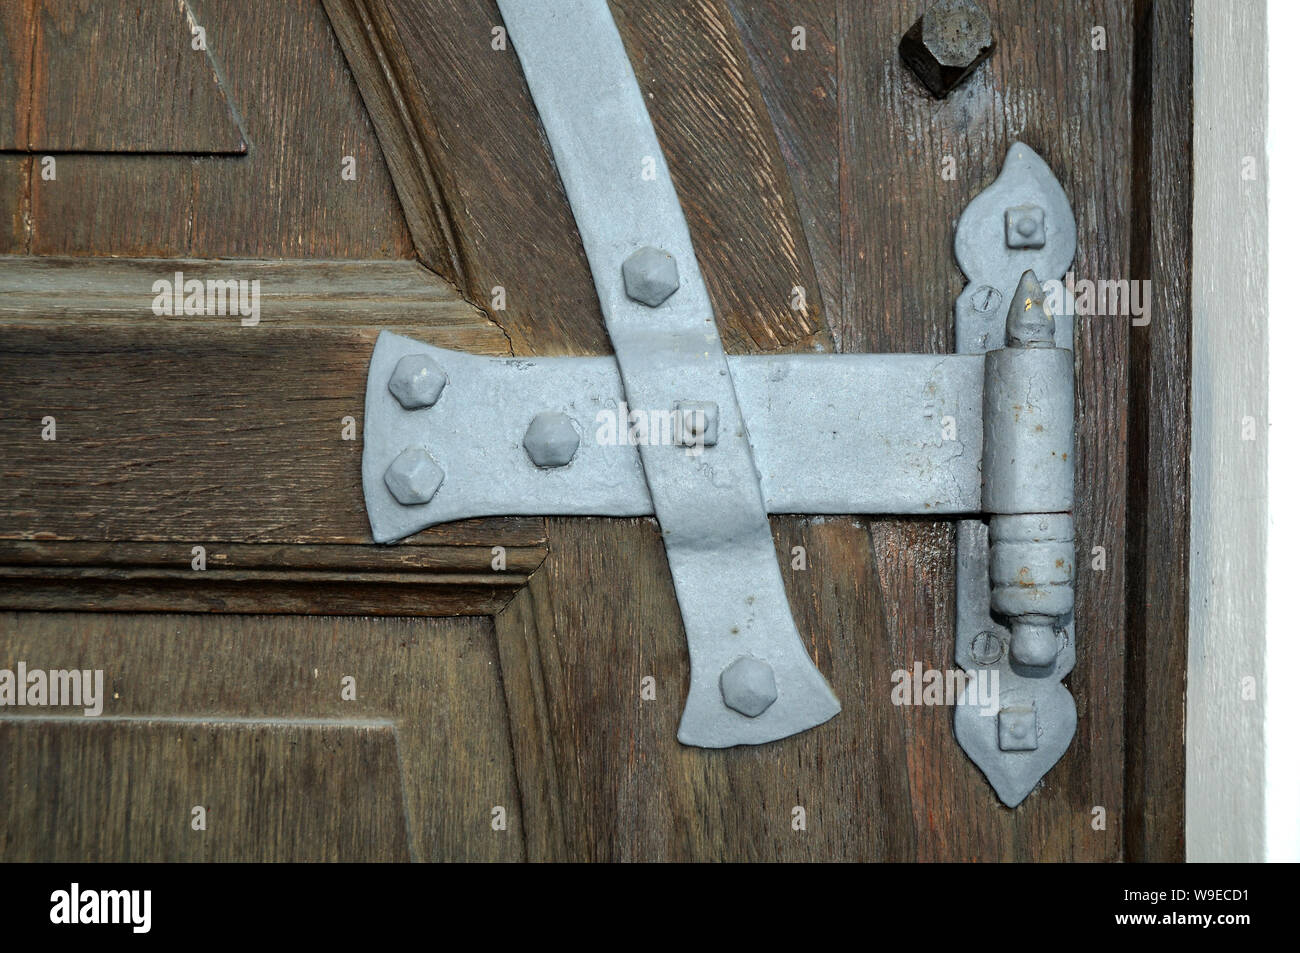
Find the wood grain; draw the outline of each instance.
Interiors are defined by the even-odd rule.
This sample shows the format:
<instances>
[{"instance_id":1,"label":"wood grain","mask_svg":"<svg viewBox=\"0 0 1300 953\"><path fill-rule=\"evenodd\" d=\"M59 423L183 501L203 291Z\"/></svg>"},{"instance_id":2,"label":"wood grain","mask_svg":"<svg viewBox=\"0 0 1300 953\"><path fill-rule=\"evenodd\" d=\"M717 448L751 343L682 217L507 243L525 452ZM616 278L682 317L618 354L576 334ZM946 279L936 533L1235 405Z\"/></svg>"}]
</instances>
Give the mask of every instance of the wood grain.
<instances>
[{"instance_id":1,"label":"wood grain","mask_svg":"<svg viewBox=\"0 0 1300 953\"><path fill-rule=\"evenodd\" d=\"M502 353L505 343L498 328L417 262L319 262L0 258L0 331L6 415L0 427L7 480L0 507L5 516L0 545L0 604L12 607L128 611L321 612L425 615L496 612L524 582L546 553L539 519L471 521L422 533L407 545L381 549L370 544L360 486L360 440L343 440L343 417L352 416L362 437L365 376L376 331L382 327L462 350ZM151 282L179 271L188 277L257 280L261 289L260 324L241 328L238 316L155 316ZM192 546L207 550L207 570L191 570ZM496 572L491 564L493 546L505 547L507 571ZM41 440L41 420L55 418L57 440Z\"/></svg>"},{"instance_id":2,"label":"wood grain","mask_svg":"<svg viewBox=\"0 0 1300 953\"><path fill-rule=\"evenodd\" d=\"M740 38L725 0L706 0L689 4L666 4L651 0L615 0L611 4L682 203L726 351L734 353L755 353L782 350L830 350L831 343L822 313L821 295L782 156ZM795 287L804 289L797 307L792 299Z\"/></svg>"},{"instance_id":3,"label":"wood grain","mask_svg":"<svg viewBox=\"0 0 1300 953\"><path fill-rule=\"evenodd\" d=\"M342 258L410 258L415 255L401 209L360 96L318 0L291 0L259 7L255 14L240 4L185 0L191 17L206 29L209 52L250 145L247 155L194 157L167 155L69 154L57 156L57 178L50 182L33 175L25 182L29 210L17 237L0 232L0 253L141 257ZM356 158L357 180L342 179L344 155ZM121 108L133 112L133 100L126 98Z\"/></svg>"},{"instance_id":4,"label":"wood grain","mask_svg":"<svg viewBox=\"0 0 1300 953\"><path fill-rule=\"evenodd\" d=\"M502 23L494 0L466 0L455 3L386 3L394 30L379 33L380 37L398 36L405 51L393 50L388 58L394 69L406 63L414 74L401 82L402 89L420 93L425 114L431 117L437 135L429 137L435 153L431 159L445 188L464 275L462 290L469 300L488 311L506 332L515 355L612 353L581 243L517 60L511 49L493 49L493 29ZM403 162L405 151L385 152L389 162ZM417 169L397 176L400 180L420 178ZM364 54L349 52L354 61Z\"/></svg>"},{"instance_id":5,"label":"wood grain","mask_svg":"<svg viewBox=\"0 0 1300 953\"><path fill-rule=\"evenodd\" d=\"M19 54L0 79L0 89L17 95L0 98L0 103L12 104L0 122L0 149L41 152L106 152L212 154L243 154L248 149L208 50L192 48L197 25L184 2L145 0L133 4L92 2L88 0L20 0L0 18L0 48ZM27 79L12 75L25 69Z\"/></svg>"},{"instance_id":6,"label":"wood grain","mask_svg":"<svg viewBox=\"0 0 1300 953\"><path fill-rule=\"evenodd\" d=\"M0 613L0 659L25 661L30 668L103 669L106 698L102 720L46 708L37 722L9 707L0 720L0 792L0 859L9 860L313 859L522 860L522 835L505 712L490 626L486 620L249 617L245 616ZM209 807L209 830L202 836L188 828L190 808L196 803ZM342 677L355 678L356 701L342 698ZM492 829L492 810L504 807L505 830Z\"/></svg>"},{"instance_id":7,"label":"wood grain","mask_svg":"<svg viewBox=\"0 0 1300 953\"><path fill-rule=\"evenodd\" d=\"M509 841L474 841L478 815L462 804L445 833L455 852L413 833L413 856L526 856L533 859L1169 860L1177 851L1181 791L1177 649L1160 658L1161 640L1178 637L1179 582L1156 581L1161 534L1180 525L1180 444L1157 450L1152 427L1178 425L1187 387L1177 323L1133 337L1123 316L1082 320L1077 337L1079 666L1069 680L1081 717L1073 748L1018 810L1005 810L953 740L948 707L898 707L889 702L894 670L952 665L952 527L948 522L781 518L772 523L794 613L814 658L846 705L836 720L795 738L750 750L700 751L674 741L690 669L658 526L651 520L548 520L517 537L524 551L546 535L551 554L493 625L460 622L493 643L463 647L502 694L497 708L447 710L434 727L440 744L455 745L466 730L480 755L507 746L520 794L499 797L512 821ZM1159 306L1177 314L1186 223L1177 200L1188 65L1180 52L1142 72L1140 57L1178 39L1179 5L1158 9L1148 48L1142 11L1115 0L1059 8L1045 32L1041 10L1024 0L991 2L999 50L956 93L936 103L898 62L896 44L919 7L813 0L792 12L763 0L688 5L622 0L615 7L668 156L728 346L737 351L836 344L842 351L950 351L953 302L964 281L950 254L953 222L966 203L996 176L1010 141L1021 138L1042 153L1063 183L1080 223L1079 278L1164 277ZM445 270L472 302L487 309L494 286L507 289L507 308L473 313L476 329L515 354L609 352L582 251L514 54L490 48L497 12L491 2L329 3L334 33L322 10L286 3L224 70L254 148L248 160L207 159L204 170L262 160L258 175L294 185L279 206L264 181L188 179L202 197L183 197L158 156L80 166L58 192L31 180L31 166L0 159L0 180L26 190L6 197L0 239L18 250L151 254L414 256ZM327 572L351 572L363 535L357 486L328 481L357 470L325 423L348 411L373 326L329 317L327 296L246 345L233 328L176 329L161 348L112 299L87 290L80 306L95 336L73 333L69 314L49 322L0 316L0 337L22 328L27 350L0 347L20 420L6 423L6 476L25 502L3 525L53 526L51 545L107 545L128 538L148 561L202 528L242 558L298 545ZM378 152L333 35L346 45L396 180L336 194L337 167L300 146L307 116L322 130L361 130ZM31 443L44 408L25 392L49 386L80 445L77 460ZM237 40L250 28L232 7L199 1L194 9ZM261 70L285 67L292 25L310 93ZM406 795L437 800L461 777L407 775ZM310 390L288 401L283 373L305 354L315 355ZM178 222L212 195L234 210L196 227ZM264 630L205 655L225 671ZM424 656L393 679L419 686L441 663ZM807 314L787 308L793 274L811 290ZM269 393L282 395L272 426L248 424ZM313 213L341 195L346 204L338 224ZM1107 27L1110 49L1095 52L1088 41L1095 24ZM794 22L808 27L808 51L789 48ZM427 620L383 621L388 638ZM283 666L299 646L268 639ZM468 551L493 528L463 527ZM407 807L412 819L437 815L429 800ZM1096 545L1110 555L1104 573L1090 570ZM807 550L807 570L789 565L793 546ZM640 697L642 677L656 678L655 701ZM183 482L188 472L222 474L197 486ZM266 506L249 506L248 485L263 488ZM247 618L227 625L274 626L290 621ZM31 486L36 466L53 476L53 486ZM794 807L807 811L807 831L791 828ZM306 621L343 627L368 624L357 618ZM454 535L431 538L433 553L457 544ZM1094 807L1107 809L1106 829L1092 828ZM248 111L249 84L268 98ZM282 445L312 461L291 467ZM232 422L213 440L211 419Z\"/></svg>"},{"instance_id":8,"label":"wood grain","mask_svg":"<svg viewBox=\"0 0 1300 953\"><path fill-rule=\"evenodd\" d=\"M942 103L929 98L899 60L895 44L917 11L841 2L838 7L842 252L845 311L841 339L846 350L943 352L952 348L952 304L964 281L951 256L952 226L965 204L997 175L1011 141L1021 139L1038 150L1061 179L1081 226L1074 271L1082 278L1128 278L1129 164L1127 143L1112 133L1130 127L1131 63L1121 53L1093 53L1086 39L1092 26L1103 21L1112 39L1131 35L1129 8L1111 3L1103 12L1064 6L1052 20L1053 42L1046 42L1031 4L990 3L999 45L991 59ZM1112 561L1106 573L1079 572L1076 611L1081 639L1080 663L1068 680L1080 711L1078 732L1068 753L1025 804L1012 813L999 806L980 774L951 739L950 726L913 764L918 817L962 817L979 832L968 842L954 832L930 843L931 857L1022 856L1109 860L1120 858L1124 744L1122 721L1111 715L1123 701L1113 693L1124 675L1124 568ZM1075 521L1079 551L1124 538L1126 471L1125 438L1128 345L1124 318L1083 322L1076 337L1078 448ZM950 535L919 522L871 525L880 567L894 567L903 551L920 566L951 566ZM924 598L951 599L947 568L941 577L882 574L885 604L899 606L898 625L903 633L924 633L932 626ZM945 622L940 643L924 647L923 663L938 655L951 665L951 631ZM1088 824L1091 807L1107 808L1108 829L1094 832ZM944 159L955 161L956 178L943 178ZM891 540L891 552L880 552L881 540Z\"/></svg>"},{"instance_id":9,"label":"wood grain","mask_svg":"<svg viewBox=\"0 0 1300 953\"><path fill-rule=\"evenodd\" d=\"M1126 571L1132 587L1125 618L1127 638L1125 724L1126 735L1124 852L1129 861L1179 862L1185 859L1184 746L1189 597L1191 388L1190 357L1191 338L1192 116L1192 3L1188 0L1151 0L1136 11L1132 274L1151 283L1149 325L1132 327L1130 339L1129 485L1128 536L1125 546Z\"/></svg>"},{"instance_id":10,"label":"wood grain","mask_svg":"<svg viewBox=\"0 0 1300 953\"><path fill-rule=\"evenodd\" d=\"M346 415L364 427L363 403L369 356L379 326L420 335L431 343L470 350L501 351L501 332L477 311L456 299L443 282L416 265L214 263L188 261L92 263L12 260L0 266L0 280L8 289L0 330L6 415L0 427L9 484L2 500L7 538L331 543L368 541L360 484L360 440L342 440ZM158 317L151 311L153 278L170 278L176 269L198 278L214 275L261 281L265 290L259 325L242 328L238 317ZM55 417L57 440L40 440L41 419Z\"/></svg>"},{"instance_id":11,"label":"wood grain","mask_svg":"<svg viewBox=\"0 0 1300 953\"><path fill-rule=\"evenodd\" d=\"M825 322L833 336L842 328L839 193L839 137L827 133L838 129L838 86L836 16L834 0L791 5L780 0L731 0L729 6L749 59L755 81L763 97L785 163L820 292ZM799 49L795 49L796 29L803 30Z\"/></svg>"},{"instance_id":12,"label":"wood grain","mask_svg":"<svg viewBox=\"0 0 1300 953\"><path fill-rule=\"evenodd\" d=\"M519 791L527 858L531 862L563 862L570 859L571 845L565 829L570 806L565 800L576 789L571 776L562 777L560 772L574 764L570 753L561 750L567 735L564 725L554 721L554 706L565 690L548 574L540 571L493 620L503 686L509 714L515 770Z\"/></svg>"},{"instance_id":13,"label":"wood grain","mask_svg":"<svg viewBox=\"0 0 1300 953\"><path fill-rule=\"evenodd\" d=\"M803 737L744 752L681 752L661 739L672 732L683 699L685 658L676 613L652 523L630 530L600 521L548 521L552 550L546 565L565 681L550 701L554 726L580 726L603 717L600 732L580 731L572 756L559 746L560 782L585 809L565 826L576 857L764 859L795 855L850 859L1121 859L1125 804L1124 660L1125 568L1111 560L1105 573L1081 573L1078 612L1084 642L1072 687L1080 708L1080 730L1066 758L1018 811L1005 810L953 740L948 709L896 708L886 701L894 668L952 666L952 526L921 521L876 521L865 527L839 518L798 523L773 522L783 548L795 538L820 557L817 570L791 578L794 608L816 658L849 705L837 719ZM845 350L942 352L952 348L952 304L964 281L951 256L951 228L962 207L996 176L1011 140L1021 138L1039 150L1058 173L1080 218L1079 277L1128 278L1132 164L1129 144L1112 130L1130 128L1133 77L1125 43L1135 27L1126 6L1061 11L1053 30L1071 41L1045 44L1026 4L996 4L1000 51L964 88L941 104L926 96L897 60L896 42L917 11L846 3L800 8L799 21L834 25L835 57L809 58L809 70L835 63L835 74L804 77L802 89L835 91L836 109L798 113L784 87L789 33L772 11L737 2L748 54L768 63L756 73L773 116L784 153L826 165L826 142L838 143L838 189L813 188L807 168L794 175L803 223L840 222L833 256L823 227L811 241L814 263L839 262L839 341ZM1097 318L1079 331L1079 547L1123 546L1129 477L1126 437L1129 344L1125 319ZM808 849L782 841L790 810L773 811L781 781L793 778L828 834ZM638 669L673 670L655 705L637 702ZM1110 55L1092 52L1086 37L1102 21L1119 47ZM856 774L842 783L828 766L835 759L850 761ZM614 644L593 650L591 633L617 629ZM862 830L870 815L891 818L891 831ZM1097 805L1108 811L1104 830L1090 825ZM941 176L948 155L956 162L956 179ZM607 580L600 588L573 584L592 577ZM807 764L819 765L816 777L796 774ZM833 266L819 282L835 284ZM702 260L717 250L700 246Z\"/></svg>"},{"instance_id":14,"label":"wood grain","mask_svg":"<svg viewBox=\"0 0 1300 953\"><path fill-rule=\"evenodd\" d=\"M0 6L0 148L22 148L25 152L28 139L28 119L32 95L32 58L36 28L33 0L20 0Z\"/></svg>"},{"instance_id":15,"label":"wood grain","mask_svg":"<svg viewBox=\"0 0 1300 953\"><path fill-rule=\"evenodd\" d=\"M410 858L401 802L401 774L393 726L382 722L296 724L288 720L233 724L200 720L25 718L0 719L0 763L6 764L6 814L0 822L0 855L6 862L273 861L312 862L402 861ZM206 830L191 829L193 807L206 809ZM19 778L34 781L31 792L16 791ZM131 765L129 777L120 766Z\"/></svg>"},{"instance_id":16,"label":"wood grain","mask_svg":"<svg viewBox=\"0 0 1300 953\"><path fill-rule=\"evenodd\" d=\"M1284 355L1270 354L1270 322L1290 320L1287 312L1269 314L1269 168L1266 96L1269 74L1268 8L1262 0L1226 5L1194 1L1193 142L1194 172L1191 303L1191 422L1188 659L1186 689L1187 788L1186 821L1187 859L1192 862L1260 862L1274 850L1285 856L1285 832L1276 841L1266 826L1276 816L1284 826L1294 821L1293 805L1283 807L1286 795L1266 788L1279 743L1294 746L1294 730L1271 694L1289 692L1289 669L1266 671L1275 631L1269 597L1294 585L1284 562L1270 568L1270 544L1290 535L1270 527L1270 498L1285 499L1290 487L1270 485L1270 453L1285 453L1285 430L1270 442L1269 416L1286 412L1269 404L1270 372L1291 373ZM1254 178L1247 176L1246 156L1254 159Z\"/></svg>"},{"instance_id":17,"label":"wood grain","mask_svg":"<svg viewBox=\"0 0 1300 953\"><path fill-rule=\"evenodd\" d=\"M447 199L452 190L443 181L450 175L429 104L419 88L415 70L383 0L324 0L324 5L362 95L401 204L417 257L429 268L449 279L459 290L471 287Z\"/></svg>"}]
</instances>

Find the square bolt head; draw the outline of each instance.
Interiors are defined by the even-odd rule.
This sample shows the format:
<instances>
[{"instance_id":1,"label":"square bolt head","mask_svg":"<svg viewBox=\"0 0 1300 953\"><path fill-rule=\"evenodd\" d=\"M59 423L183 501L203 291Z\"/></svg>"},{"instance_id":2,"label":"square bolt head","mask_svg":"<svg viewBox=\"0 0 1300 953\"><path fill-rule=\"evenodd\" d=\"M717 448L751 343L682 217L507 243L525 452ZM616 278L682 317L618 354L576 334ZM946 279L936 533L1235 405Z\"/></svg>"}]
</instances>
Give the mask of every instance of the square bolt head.
<instances>
[{"instance_id":1,"label":"square bolt head","mask_svg":"<svg viewBox=\"0 0 1300 953\"><path fill-rule=\"evenodd\" d=\"M421 354L410 354L401 358L397 363L388 385L390 392L408 410L420 409L431 406L438 400L448 379L444 371L430 358Z\"/></svg>"},{"instance_id":2,"label":"square bolt head","mask_svg":"<svg viewBox=\"0 0 1300 953\"><path fill-rule=\"evenodd\" d=\"M566 465L573 460L580 441L580 435L575 425L565 414L557 412L542 412L534 417L523 439L523 445L534 465L540 468L552 468Z\"/></svg>"},{"instance_id":3,"label":"square bolt head","mask_svg":"<svg viewBox=\"0 0 1300 953\"><path fill-rule=\"evenodd\" d=\"M1042 249L1046 243L1045 224L1045 212L1040 206L1026 205L1008 208L1005 213L1005 231L1007 247L1013 249L1023 248L1032 249Z\"/></svg>"},{"instance_id":4,"label":"square bolt head","mask_svg":"<svg viewBox=\"0 0 1300 953\"><path fill-rule=\"evenodd\" d=\"M937 0L907 32L899 43L900 56L918 78L936 98L944 98L991 53L995 45L990 17L985 9L974 0Z\"/></svg>"},{"instance_id":5,"label":"square bolt head","mask_svg":"<svg viewBox=\"0 0 1300 953\"><path fill-rule=\"evenodd\" d=\"M689 447L712 446L717 444L719 425L719 408L715 402L688 401L676 401L673 410L674 443Z\"/></svg>"},{"instance_id":6,"label":"square bolt head","mask_svg":"<svg viewBox=\"0 0 1300 953\"><path fill-rule=\"evenodd\" d=\"M1017 751L1036 750L1038 746L1038 737L1036 708L1018 708L1008 707L1000 710L998 714L998 740L999 748L1004 751Z\"/></svg>"},{"instance_id":7,"label":"square bolt head","mask_svg":"<svg viewBox=\"0 0 1300 953\"><path fill-rule=\"evenodd\" d=\"M444 472L423 447L413 446L404 450L393 462L385 473L384 480L394 498L404 505L416 505L428 503L436 493L444 478Z\"/></svg>"},{"instance_id":8,"label":"square bolt head","mask_svg":"<svg viewBox=\"0 0 1300 953\"><path fill-rule=\"evenodd\" d=\"M675 259L668 252L652 247L643 247L630 255L624 262L622 268L626 294L630 298L653 308L659 306L679 288L679 276Z\"/></svg>"}]
</instances>

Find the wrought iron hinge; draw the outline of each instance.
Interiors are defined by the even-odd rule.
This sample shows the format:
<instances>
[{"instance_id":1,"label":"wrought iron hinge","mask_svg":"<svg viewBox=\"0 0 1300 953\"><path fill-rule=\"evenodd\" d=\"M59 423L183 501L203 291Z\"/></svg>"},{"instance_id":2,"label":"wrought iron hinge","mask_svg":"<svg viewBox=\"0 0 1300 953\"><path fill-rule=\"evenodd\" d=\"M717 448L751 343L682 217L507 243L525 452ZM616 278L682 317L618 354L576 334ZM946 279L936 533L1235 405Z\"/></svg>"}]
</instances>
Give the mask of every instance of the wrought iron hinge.
<instances>
[{"instance_id":1,"label":"wrought iron hinge","mask_svg":"<svg viewBox=\"0 0 1300 953\"><path fill-rule=\"evenodd\" d=\"M444 350L384 331L372 355L366 398L362 481L375 541L392 542L431 525L461 518L509 515L657 516L688 640L692 680L677 738L685 744L713 747L770 742L818 725L839 713L840 703L810 658L793 622L767 518L770 513L963 515L958 534L956 661L984 689L956 706L956 738L1009 806L1018 804L1065 750L1074 731L1075 705L1060 681L1073 667L1073 326L1048 314L1038 277L1060 279L1075 253L1075 222L1064 192L1044 162L1027 145L1014 144L999 178L969 205L958 224L955 252L969 283L956 303L957 354L726 356L676 193L666 172L649 182L639 176L645 157L668 169L615 24L603 0L499 0L578 223L616 357L496 359Z\"/></svg>"}]
</instances>

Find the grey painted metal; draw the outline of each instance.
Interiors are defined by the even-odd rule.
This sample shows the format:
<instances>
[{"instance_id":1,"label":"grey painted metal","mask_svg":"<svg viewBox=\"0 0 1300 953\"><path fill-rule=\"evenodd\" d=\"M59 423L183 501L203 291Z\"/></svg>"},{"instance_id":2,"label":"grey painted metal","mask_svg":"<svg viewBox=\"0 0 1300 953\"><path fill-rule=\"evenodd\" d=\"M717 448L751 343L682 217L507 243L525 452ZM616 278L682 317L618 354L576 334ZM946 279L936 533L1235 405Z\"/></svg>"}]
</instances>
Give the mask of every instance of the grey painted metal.
<instances>
[{"instance_id":1,"label":"grey painted metal","mask_svg":"<svg viewBox=\"0 0 1300 953\"><path fill-rule=\"evenodd\" d=\"M524 448L535 466L542 468L565 466L574 459L580 440L580 432L574 423L562 412L545 411L536 415L531 422L523 440Z\"/></svg>"},{"instance_id":2,"label":"grey painted metal","mask_svg":"<svg viewBox=\"0 0 1300 953\"><path fill-rule=\"evenodd\" d=\"M1008 307L1005 347L989 351L986 356L984 394L983 488L982 499L984 512L1005 514L1063 512L1072 509L1074 474L1074 389L1073 352L1053 346L1055 326L1052 317L1044 310L1044 292L1032 271L1025 271Z\"/></svg>"},{"instance_id":3,"label":"grey painted metal","mask_svg":"<svg viewBox=\"0 0 1300 953\"><path fill-rule=\"evenodd\" d=\"M724 669L720 677L720 688L724 702L728 707L747 717L756 718L768 709L779 696L773 669L765 661L747 656L740 656Z\"/></svg>"},{"instance_id":4,"label":"grey painted metal","mask_svg":"<svg viewBox=\"0 0 1300 953\"><path fill-rule=\"evenodd\" d=\"M1075 732L1077 716L1073 698L1060 682L1075 666L1074 622L1061 629L1054 668L1045 678L1026 675L1012 661L1006 648L1012 636L1006 626L992 619L990 603L988 526L979 520L959 523L957 565L956 662L967 673L997 673L996 703L991 706L959 703L954 709L954 730L958 743L989 780L1000 800L1010 807L1018 806L1066 751ZM1001 743L1000 713L1005 709L1032 709L1035 715L1036 747L1005 751ZM1001 652L988 652L988 632L1002 644Z\"/></svg>"},{"instance_id":5,"label":"grey painted metal","mask_svg":"<svg viewBox=\"0 0 1300 953\"><path fill-rule=\"evenodd\" d=\"M954 731L961 746L986 775L1002 802L1013 807L1021 802L1067 749L1078 721L1074 701L1060 682L1074 667L1072 504L1073 498L1073 323L1068 314L1049 320L1035 275L1059 282L1075 255L1076 223L1064 193L1047 164L1025 144L1014 143L997 180L972 201L959 220L954 249L968 282L954 309L959 351L987 354L984 406L985 435L983 500L987 509L1010 515L958 523L956 661L967 672L997 672L998 698L993 708L964 704L954 709ZM1012 226L1029 206L1043 210L1041 243L1017 241Z\"/></svg>"},{"instance_id":6,"label":"grey painted metal","mask_svg":"<svg viewBox=\"0 0 1300 953\"><path fill-rule=\"evenodd\" d=\"M679 401L674 404L673 413L673 422L676 443L683 446L698 448L716 445L719 431L719 409L715 403L696 401Z\"/></svg>"},{"instance_id":7,"label":"grey painted metal","mask_svg":"<svg viewBox=\"0 0 1300 953\"><path fill-rule=\"evenodd\" d=\"M433 498L444 479L444 472L425 448L413 444L394 457L384 473L384 482L394 500L401 505L408 506L428 503Z\"/></svg>"},{"instance_id":8,"label":"grey painted metal","mask_svg":"<svg viewBox=\"0 0 1300 953\"><path fill-rule=\"evenodd\" d=\"M1072 517L1067 513L992 516L989 521L989 581L991 589L991 609L1007 619L1011 630L1010 659L1027 674L1049 675L1059 649L1056 628L1072 614L1074 606L1074 534Z\"/></svg>"},{"instance_id":9,"label":"grey painted metal","mask_svg":"<svg viewBox=\"0 0 1300 953\"><path fill-rule=\"evenodd\" d=\"M405 409L413 410L432 406L438 399L447 381L447 376L434 360L425 354L413 353L405 356L398 361L389 380L388 389Z\"/></svg>"},{"instance_id":10,"label":"grey painted metal","mask_svg":"<svg viewBox=\"0 0 1300 953\"><path fill-rule=\"evenodd\" d=\"M737 395L683 213L619 31L604 0L500 0L499 5L544 127L580 233L629 404L633 409L669 412L678 399L715 403L721 423L715 445L689 452L673 443L644 443L637 447L664 542L688 641L692 679L677 737L685 743L713 747L769 742L812 727L839 713L839 702L809 656L792 618ZM739 654L763 659L774 670L778 696L766 710L753 718L724 704L719 676ZM649 161L657 174L641 176Z\"/></svg>"},{"instance_id":11,"label":"grey painted metal","mask_svg":"<svg viewBox=\"0 0 1300 953\"><path fill-rule=\"evenodd\" d=\"M1042 281L1062 279L1073 258L1076 245L1076 224L1067 196L1048 165L1030 147L1018 142L1011 145L999 177L966 207L958 222L954 244L957 261L969 281L957 301L955 316L958 353L980 353L1003 346L1007 305L1025 271L1032 270ZM1006 241L1006 210L1032 205L1044 211L1044 245L1039 248L1012 248ZM1073 348L1073 323L1067 316L1057 315L1056 338L1058 347Z\"/></svg>"},{"instance_id":12,"label":"grey painted metal","mask_svg":"<svg viewBox=\"0 0 1300 953\"><path fill-rule=\"evenodd\" d=\"M1073 454L1072 321L1047 316L1032 268L1059 277L1073 256L1076 226L1059 186L1039 156L1017 142L998 180L974 201L960 222L955 246L970 283L956 305L958 339L972 354L723 356L679 208L650 208L643 218L650 241L675 248L681 281L677 292L644 292L656 308L621 295L630 236L610 242L602 229L619 226L579 215L589 253L620 358L505 359L462 355L383 331L377 340L367 381L363 483L375 540L394 541L438 522L490 515L659 515L690 644L693 683L678 738L686 743L713 747L773 740L826 720L839 706L794 631L766 520L766 513L972 513L993 510L990 522L963 520L958 529L956 660L965 670L998 673L995 705L958 705L953 721L957 739L1008 805L1018 805L1067 748L1077 722L1073 700L1060 682L1074 666L1072 468L1059 465ZM411 370L437 382L412 399ZM1026 208L1044 211L1028 230L1017 226ZM681 447L684 411L694 439ZM992 338L993 309L1007 315ZM568 135L591 132L579 122Z\"/></svg>"},{"instance_id":13,"label":"grey painted metal","mask_svg":"<svg viewBox=\"0 0 1300 953\"><path fill-rule=\"evenodd\" d=\"M675 260L671 254L658 248L643 247L629 255L622 265L625 292L630 298L650 307L656 307L680 288L680 278Z\"/></svg>"},{"instance_id":14,"label":"grey painted metal","mask_svg":"<svg viewBox=\"0 0 1300 953\"><path fill-rule=\"evenodd\" d=\"M627 408L616 363L612 358L497 358L446 350L386 331L379 334L371 360L365 402L362 472L367 509L376 542L392 542L432 525L464 518L510 515L646 516L654 513L634 438L672 442L672 414L637 419ZM842 514L972 514L980 512L984 359L983 355L804 355L728 356L728 364L743 413L767 513ZM447 472L443 486L426 506L398 506L384 484L384 473L392 459L409 446L424 446ZM447 371L448 381L435 407L407 412L386 387L397 361L413 353L423 354ZM523 442L537 415L561 413L578 432L579 444L569 465L539 470Z\"/></svg>"}]
</instances>

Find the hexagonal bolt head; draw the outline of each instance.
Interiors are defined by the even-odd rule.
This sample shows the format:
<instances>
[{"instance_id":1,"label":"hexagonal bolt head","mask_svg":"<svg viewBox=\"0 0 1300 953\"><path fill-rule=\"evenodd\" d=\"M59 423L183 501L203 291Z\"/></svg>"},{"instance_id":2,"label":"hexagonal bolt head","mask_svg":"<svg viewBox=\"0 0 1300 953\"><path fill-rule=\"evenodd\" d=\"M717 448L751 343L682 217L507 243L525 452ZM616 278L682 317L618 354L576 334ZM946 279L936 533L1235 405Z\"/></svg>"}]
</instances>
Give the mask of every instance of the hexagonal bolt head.
<instances>
[{"instance_id":1,"label":"hexagonal bolt head","mask_svg":"<svg viewBox=\"0 0 1300 953\"><path fill-rule=\"evenodd\" d=\"M623 263L622 268L626 294L632 299L651 307L658 307L679 288L679 276L675 259L668 252L652 247L643 247L630 255Z\"/></svg>"},{"instance_id":2,"label":"hexagonal bolt head","mask_svg":"<svg viewBox=\"0 0 1300 953\"><path fill-rule=\"evenodd\" d=\"M719 425L719 408L715 402L687 401L678 401L674 403L674 439L676 444L690 447L713 446L717 444Z\"/></svg>"},{"instance_id":3,"label":"hexagonal bolt head","mask_svg":"<svg viewBox=\"0 0 1300 953\"><path fill-rule=\"evenodd\" d=\"M750 718L758 717L775 702L778 694L773 670L767 662L747 656L743 656L734 660L720 675L720 686L724 703L730 708Z\"/></svg>"},{"instance_id":4,"label":"hexagonal bolt head","mask_svg":"<svg viewBox=\"0 0 1300 953\"><path fill-rule=\"evenodd\" d=\"M432 499L443 482L444 472L423 447L413 446L402 451L385 472L384 480L394 498L404 505L415 505L427 503Z\"/></svg>"},{"instance_id":5,"label":"hexagonal bolt head","mask_svg":"<svg viewBox=\"0 0 1300 953\"><path fill-rule=\"evenodd\" d=\"M1042 249L1046 243L1045 222L1045 212L1040 206L1026 205L1006 209L1005 215L1005 238L1007 247L1013 249Z\"/></svg>"},{"instance_id":6,"label":"hexagonal bolt head","mask_svg":"<svg viewBox=\"0 0 1300 953\"><path fill-rule=\"evenodd\" d=\"M523 440L523 445L534 465L540 468L552 468L566 465L573 460L580 441L580 435L574 424L565 414L557 412L544 412L536 415L531 422Z\"/></svg>"},{"instance_id":7,"label":"hexagonal bolt head","mask_svg":"<svg viewBox=\"0 0 1300 953\"><path fill-rule=\"evenodd\" d=\"M900 42L900 56L935 98L943 99L993 51L995 45L990 17L985 9L973 0L938 0L907 32Z\"/></svg>"},{"instance_id":8,"label":"hexagonal bolt head","mask_svg":"<svg viewBox=\"0 0 1300 953\"><path fill-rule=\"evenodd\" d=\"M1036 710L1032 708L1016 708L1008 707L1000 710L998 714L998 745L1002 751L1019 751L1036 750L1038 746L1038 736Z\"/></svg>"},{"instance_id":9,"label":"hexagonal bolt head","mask_svg":"<svg viewBox=\"0 0 1300 953\"><path fill-rule=\"evenodd\" d=\"M438 400L448 380L447 376L440 366L430 358L421 354L411 354L403 357L398 361L388 383L389 391L408 410L419 409L431 406Z\"/></svg>"}]
</instances>

